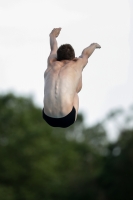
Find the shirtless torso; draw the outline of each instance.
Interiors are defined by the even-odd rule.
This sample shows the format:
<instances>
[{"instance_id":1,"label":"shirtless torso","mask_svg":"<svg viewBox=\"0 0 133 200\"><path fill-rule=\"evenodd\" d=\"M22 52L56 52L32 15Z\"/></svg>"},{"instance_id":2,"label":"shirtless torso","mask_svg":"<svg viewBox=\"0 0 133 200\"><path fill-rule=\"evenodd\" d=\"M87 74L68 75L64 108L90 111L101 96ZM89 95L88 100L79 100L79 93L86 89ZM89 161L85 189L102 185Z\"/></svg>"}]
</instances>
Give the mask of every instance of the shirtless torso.
<instances>
[{"instance_id":1,"label":"shirtless torso","mask_svg":"<svg viewBox=\"0 0 133 200\"><path fill-rule=\"evenodd\" d=\"M73 107L74 106L76 110L76 114L77 114L79 105L78 101L78 97L77 93L81 90L82 84L82 69L81 62L75 61L70 61L64 60L66 61L58 62L60 61L55 61L49 66L45 72L44 76L45 80L44 97L44 111L48 116L58 118L63 117L70 113Z\"/></svg>"},{"instance_id":2,"label":"shirtless torso","mask_svg":"<svg viewBox=\"0 0 133 200\"><path fill-rule=\"evenodd\" d=\"M50 34L50 40L51 52L48 58L48 65L46 70L44 74L45 85L44 90L44 112L48 117L55 118L62 118L69 114L72 110L74 106L76 112L75 119L76 121L79 106L79 102L78 93L81 90L82 86L82 73L83 69L86 65L90 56L96 48L102 48L97 43L93 43L88 47L84 49L80 57L79 58L75 58L71 60L64 60L58 61L57 58L57 43L56 38L59 34L61 30L61 28L57 28L52 30Z\"/></svg>"}]
</instances>

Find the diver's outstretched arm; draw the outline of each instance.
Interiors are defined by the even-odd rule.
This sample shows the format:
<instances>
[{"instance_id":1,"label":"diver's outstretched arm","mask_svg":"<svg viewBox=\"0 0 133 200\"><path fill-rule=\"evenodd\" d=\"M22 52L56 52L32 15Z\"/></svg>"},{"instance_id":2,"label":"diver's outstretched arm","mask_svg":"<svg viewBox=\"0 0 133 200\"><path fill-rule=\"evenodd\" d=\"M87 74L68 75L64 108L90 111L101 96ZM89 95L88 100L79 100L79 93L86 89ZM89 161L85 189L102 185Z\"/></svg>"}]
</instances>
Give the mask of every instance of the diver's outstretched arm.
<instances>
[{"instance_id":1,"label":"diver's outstretched arm","mask_svg":"<svg viewBox=\"0 0 133 200\"><path fill-rule=\"evenodd\" d=\"M92 44L83 50L81 56L79 56L79 59L75 58L74 61L77 61L79 63L79 67L82 71L87 64L88 62L88 59L92 54L96 48L101 48L101 46L97 43L92 43Z\"/></svg>"},{"instance_id":2,"label":"diver's outstretched arm","mask_svg":"<svg viewBox=\"0 0 133 200\"><path fill-rule=\"evenodd\" d=\"M51 63L56 60L57 56L57 51L58 47L56 37L58 37L59 33L60 35L61 28L54 28L49 35L50 37L50 46L51 50L50 54L48 58L48 67L50 64Z\"/></svg>"},{"instance_id":3,"label":"diver's outstretched arm","mask_svg":"<svg viewBox=\"0 0 133 200\"><path fill-rule=\"evenodd\" d=\"M92 43L92 44L83 50L81 56L79 57L83 57L81 58L85 57L89 58L92 54L96 48L101 48L101 46L97 43Z\"/></svg>"},{"instance_id":4,"label":"diver's outstretched arm","mask_svg":"<svg viewBox=\"0 0 133 200\"><path fill-rule=\"evenodd\" d=\"M49 36L50 36L50 45L51 51L52 51L56 52L58 47L57 48L57 43L56 36L57 38L60 33L61 29L62 28L54 28L51 32Z\"/></svg>"}]
</instances>

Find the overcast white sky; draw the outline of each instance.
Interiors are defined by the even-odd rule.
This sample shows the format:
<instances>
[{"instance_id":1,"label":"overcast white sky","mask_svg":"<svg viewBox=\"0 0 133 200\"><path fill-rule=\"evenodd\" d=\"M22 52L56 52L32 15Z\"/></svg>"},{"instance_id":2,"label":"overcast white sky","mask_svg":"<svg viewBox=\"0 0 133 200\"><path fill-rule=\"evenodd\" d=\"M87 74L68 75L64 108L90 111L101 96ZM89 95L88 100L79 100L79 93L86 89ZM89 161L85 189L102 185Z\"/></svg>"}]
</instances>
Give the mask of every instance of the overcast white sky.
<instances>
[{"instance_id":1,"label":"overcast white sky","mask_svg":"<svg viewBox=\"0 0 133 200\"><path fill-rule=\"evenodd\" d=\"M43 89L44 85L43 74L46 67L46 61L50 50L49 45L49 32L55 27L62 27L62 31L58 39L58 45L65 43L70 43L74 48L77 56L79 56L84 48L95 42L99 43L103 47L99 50L96 50L92 56L83 72L83 88L79 95L80 99L80 107L79 111L85 115L86 123L91 124L95 123L105 117L106 114L112 109L123 107L125 108L129 106L133 103L133 70L132 66L133 62L133 41L132 37L133 33L133 15L131 11L133 10L133 0L84 0L80 1L74 0L9 0L0 0L0 93L3 93L11 91L21 95L32 95L36 103L41 107L43 106L42 102L43 98Z\"/></svg>"}]
</instances>

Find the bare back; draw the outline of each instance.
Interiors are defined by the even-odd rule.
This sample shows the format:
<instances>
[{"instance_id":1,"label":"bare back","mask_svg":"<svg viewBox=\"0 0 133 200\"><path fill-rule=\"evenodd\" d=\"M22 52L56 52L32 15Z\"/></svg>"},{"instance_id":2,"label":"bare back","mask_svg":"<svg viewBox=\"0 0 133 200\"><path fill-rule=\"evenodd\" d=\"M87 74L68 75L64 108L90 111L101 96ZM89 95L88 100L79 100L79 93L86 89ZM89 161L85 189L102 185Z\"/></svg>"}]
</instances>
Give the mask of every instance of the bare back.
<instances>
[{"instance_id":1,"label":"bare back","mask_svg":"<svg viewBox=\"0 0 133 200\"><path fill-rule=\"evenodd\" d=\"M63 117L72 111L74 98L79 81L82 74L82 70L81 69L78 65L80 65L80 62L74 61L66 61L56 61L51 64L50 65L45 72L44 77L45 81L44 94L44 111L47 116L58 118Z\"/></svg>"}]
</instances>

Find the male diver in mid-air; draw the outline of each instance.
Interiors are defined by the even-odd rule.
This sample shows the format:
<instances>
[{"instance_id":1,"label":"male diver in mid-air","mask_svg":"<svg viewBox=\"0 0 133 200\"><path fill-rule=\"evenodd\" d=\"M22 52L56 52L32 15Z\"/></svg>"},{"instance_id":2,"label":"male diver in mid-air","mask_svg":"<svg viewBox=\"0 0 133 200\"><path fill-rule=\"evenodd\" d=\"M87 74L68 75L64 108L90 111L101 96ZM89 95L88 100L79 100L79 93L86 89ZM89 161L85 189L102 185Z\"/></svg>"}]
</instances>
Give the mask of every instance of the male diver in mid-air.
<instances>
[{"instance_id":1,"label":"male diver in mid-air","mask_svg":"<svg viewBox=\"0 0 133 200\"><path fill-rule=\"evenodd\" d=\"M51 50L50 54L48 58L47 68L44 74L45 85L44 90L44 99L43 118L50 126L66 128L73 124L76 120L79 106L79 99L78 94L82 87L82 72L84 68L87 64L89 58L96 48L102 48L98 43L93 43L88 47L83 50L81 55L79 58L75 58L75 53L73 48L70 44L66 44L62 45L58 48L56 38L60 34L61 28L54 28L50 34L50 44Z\"/></svg>"}]
</instances>

